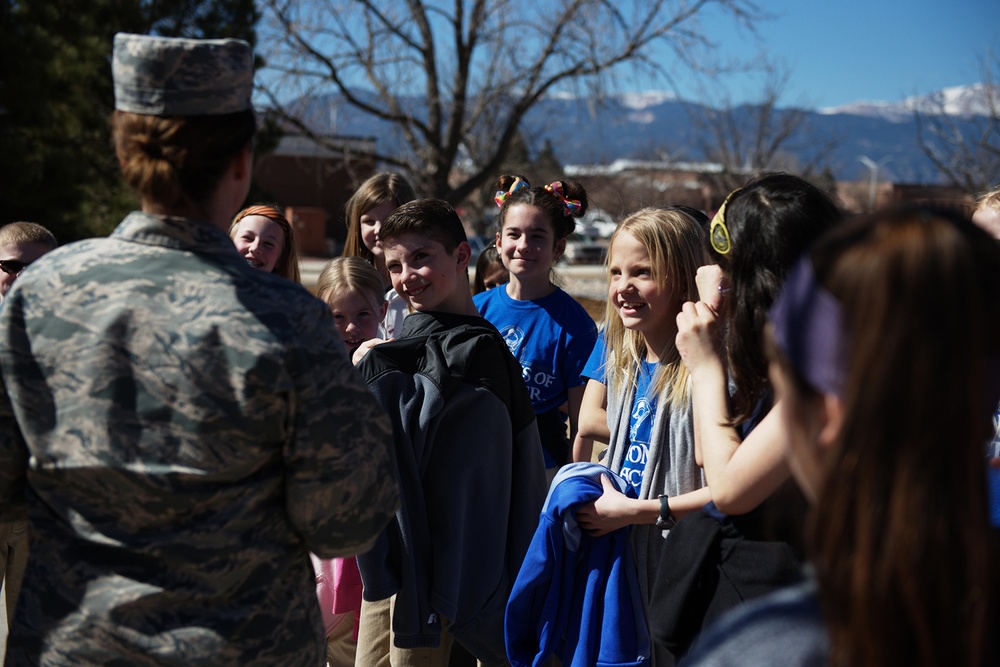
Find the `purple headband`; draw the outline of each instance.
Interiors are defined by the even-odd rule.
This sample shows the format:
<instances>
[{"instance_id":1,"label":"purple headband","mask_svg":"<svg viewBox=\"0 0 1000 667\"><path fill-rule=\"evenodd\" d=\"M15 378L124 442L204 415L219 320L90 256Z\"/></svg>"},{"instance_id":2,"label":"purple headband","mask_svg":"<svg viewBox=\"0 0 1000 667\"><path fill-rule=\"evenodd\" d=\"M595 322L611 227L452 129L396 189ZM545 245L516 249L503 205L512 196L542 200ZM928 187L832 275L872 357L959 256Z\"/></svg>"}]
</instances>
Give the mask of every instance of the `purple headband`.
<instances>
[{"instance_id":1,"label":"purple headband","mask_svg":"<svg viewBox=\"0 0 1000 667\"><path fill-rule=\"evenodd\" d=\"M776 346L789 360L794 368L812 387L821 392L841 396L845 379L845 347L841 307L837 299L817 282L810 259L806 256L793 268L781 292L770 311L770 320L773 326L773 339Z\"/></svg>"}]
</instances>

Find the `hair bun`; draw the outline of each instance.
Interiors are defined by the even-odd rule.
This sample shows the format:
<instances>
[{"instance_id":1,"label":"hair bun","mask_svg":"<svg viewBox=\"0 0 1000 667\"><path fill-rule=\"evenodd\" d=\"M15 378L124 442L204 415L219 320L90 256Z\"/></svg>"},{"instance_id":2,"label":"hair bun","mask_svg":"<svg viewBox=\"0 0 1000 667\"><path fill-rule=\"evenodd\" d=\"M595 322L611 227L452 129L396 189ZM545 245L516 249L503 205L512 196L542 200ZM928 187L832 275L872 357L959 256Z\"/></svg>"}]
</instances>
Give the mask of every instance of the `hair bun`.
<instances>
[{"instance_id":1,"label":"hair bun","mask_svg":"<svg viewBox=\"0 0 1000 667\"><path fill-rule=\"evenodd\" d=\"M155 160L162 160L166 159L163 146L159 140L150 135L144 135L136 138L136 146L148 159Z\"/></svg>"},{"instance_id":2,"label":"hair bun","mask_svg":"<svg viewBox=\"0 0 1000 667\"><path fill-rule=\"evenodd\" d=\"M497 180L496 188L505 192L507 192L514 183L519 179L530 184L530 181L522 175L514 174L504 174Z\"/></svg>"},{"instance_id":3,"label":"hair bun","mask_svg":"<svg viewBox=\"0 0 1000 667\"><path fill-rule=\"evenodd\" d=\"M588 208L588 201L586 191L582 185L575 181L554 181L545 188L551 194L561 200L565 210L565 215L568 217L580 218L585 214Z\"/></svg>"}]
</instances>

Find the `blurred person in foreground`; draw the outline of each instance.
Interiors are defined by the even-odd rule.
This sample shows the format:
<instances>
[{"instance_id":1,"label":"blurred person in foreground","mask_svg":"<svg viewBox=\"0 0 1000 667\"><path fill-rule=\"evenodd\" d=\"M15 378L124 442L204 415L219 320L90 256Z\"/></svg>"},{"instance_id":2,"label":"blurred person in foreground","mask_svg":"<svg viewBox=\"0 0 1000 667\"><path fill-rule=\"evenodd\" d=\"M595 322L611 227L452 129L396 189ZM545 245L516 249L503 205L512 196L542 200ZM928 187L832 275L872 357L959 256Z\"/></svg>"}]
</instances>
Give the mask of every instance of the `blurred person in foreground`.
<instances>
[{"instance_id":1,"label":"blurred person in foreground","mask_svg":"<svg viewBox=\"0 0 1000 667\"><path fill-rule=\"evenodd\" d=\"M389 424L351 366L326 306L293 282L255 270L240 257L225 231L249 190L255 118L250 102L254 61L248 44L237 40L189 40L118 34L114 46L115 111L111 128L123 177L141 199L141 211L132 212L109 237L64 246L36 262L9 294L0 317L0 521L28 514L33 546L8 645L7 665L323 665L325 640L308 552L331 557L363 551L395 511L398 498L390 466Z\"/></svg>"}]
</instances>

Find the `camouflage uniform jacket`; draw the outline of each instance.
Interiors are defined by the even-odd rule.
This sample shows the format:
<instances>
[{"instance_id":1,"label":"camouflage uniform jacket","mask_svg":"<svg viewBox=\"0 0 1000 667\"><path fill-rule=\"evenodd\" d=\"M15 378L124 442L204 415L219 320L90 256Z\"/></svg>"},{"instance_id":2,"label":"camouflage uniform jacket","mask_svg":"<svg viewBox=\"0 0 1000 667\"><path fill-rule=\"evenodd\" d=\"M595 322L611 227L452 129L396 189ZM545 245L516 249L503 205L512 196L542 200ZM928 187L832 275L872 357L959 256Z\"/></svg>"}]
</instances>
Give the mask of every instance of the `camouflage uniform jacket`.
<instances>
[{"instance_id":1,"label":"camouflage uniform jacket","mask_svg":"<svg viewBox=\"0 0 1000 667\"><path fill-rule=\"evenodd\" d=\"M189 220L133 212L108 239L88 240L51 252L22 275L0 313L0 521L29 513L32 551L8 648L7 665L323 665L325 644L308 551L330 558L366 549L398 507L389 423L348 360L327 308L300 286L247 266L223 231Z\"/></svg>"}]
</instances>

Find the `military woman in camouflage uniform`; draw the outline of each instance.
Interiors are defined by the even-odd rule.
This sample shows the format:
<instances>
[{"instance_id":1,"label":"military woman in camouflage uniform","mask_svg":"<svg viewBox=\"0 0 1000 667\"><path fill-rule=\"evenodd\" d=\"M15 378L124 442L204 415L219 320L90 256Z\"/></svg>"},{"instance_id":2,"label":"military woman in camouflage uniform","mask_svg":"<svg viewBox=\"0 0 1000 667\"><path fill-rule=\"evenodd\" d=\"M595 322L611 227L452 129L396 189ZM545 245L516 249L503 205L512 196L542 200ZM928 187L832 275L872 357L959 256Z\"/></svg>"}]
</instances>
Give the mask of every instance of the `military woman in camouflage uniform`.
<instances>
[{"instance_id":1,"label":"military woman in camouflage uniform","mask_svg":"<svg viewBox=\"0 0 1000 667\"><path fill-rule=\"evenodd\" d=\"M248 192L255 121L250 102L253 72L249 45L235 40L204 41L117 35L113 65L116 99L113 133L124 177L141 198L142 210L129 215L110 237L65 246L30 266L7 297L0 320L0 521L29 515L33 547L8 647L7 665L322 665L326 651L308 551L330 558L363 550L395 511L399 499L389 464L389 425L349 363L326 306L300 286L248 266L224 231Z\"/></svg>"}]
</instances>

